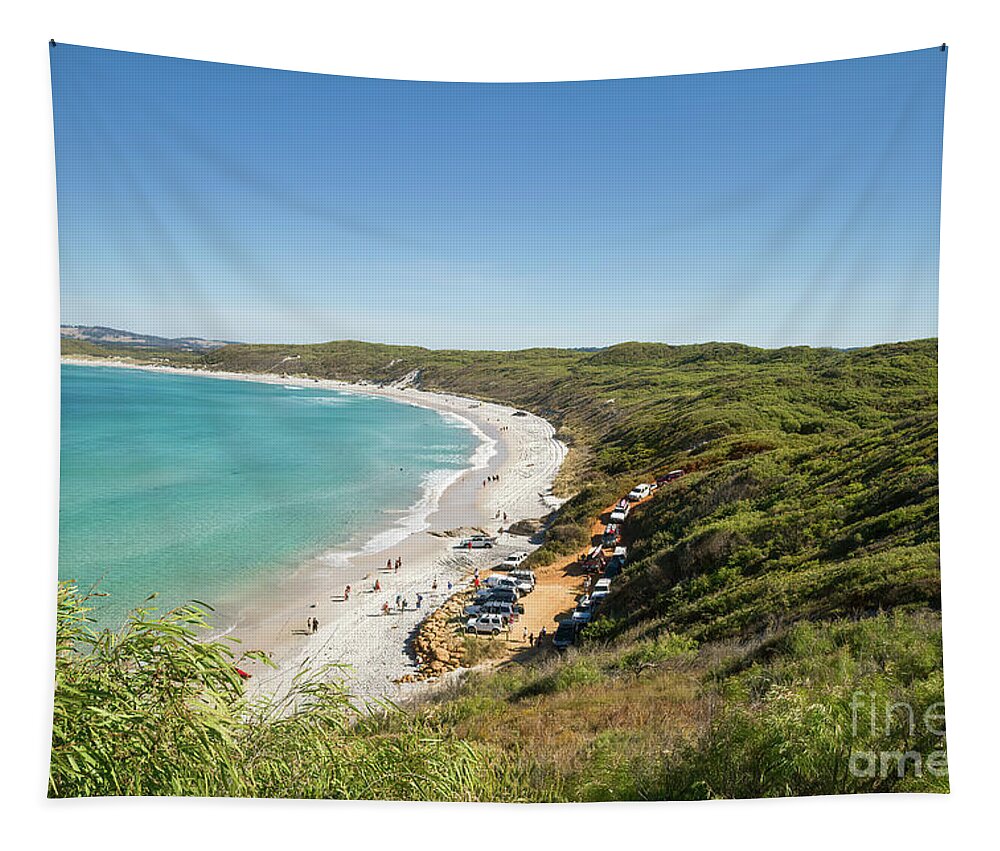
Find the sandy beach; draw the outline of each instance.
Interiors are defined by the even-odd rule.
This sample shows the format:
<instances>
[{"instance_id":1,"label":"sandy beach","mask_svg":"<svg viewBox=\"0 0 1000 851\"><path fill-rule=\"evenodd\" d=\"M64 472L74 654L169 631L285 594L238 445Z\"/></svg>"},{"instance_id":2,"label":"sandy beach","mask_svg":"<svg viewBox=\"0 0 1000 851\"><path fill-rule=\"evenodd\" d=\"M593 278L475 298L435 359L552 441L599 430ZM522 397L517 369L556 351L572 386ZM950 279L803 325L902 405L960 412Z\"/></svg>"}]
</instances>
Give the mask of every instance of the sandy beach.
<instances>
[{"instance_id":1,"label":"sandy beach","mask_svg":"<svg viewBox=\"0 0 1000 851\"><path fill-rule=\"evenodd\" d=\"M417 670L407 645L418 624L449 596L450 590L467 586L475 569L488 570L511 551L534 549L526 538L497 532L522 519L543 517L559 504L550 489L567 450L546 420L505 406L443 393L427 392L404 386L383 386L284 376L219 372L135 364L123 361L64 358L63 363L110 366L360 393L431 409L462 420L481 441L468 469L426 491L420 505L353 552L334 549L317 555L265 588L255 588L228 617L233 624L226 632L240 641L240 650L263 650L277 668L250 661L241 666L253 676L248 682L250 693L283 698L297 676L331 665L341 666L326 675L343 679L349 691L360 700L404 700L422 685L395 683L400 677ZM495 549L457 550L462 533L474 528L498 535ZM402 559L401 569L386 569L388 559ZM409 602L405 612L396 608L397 595ZM320 623L315 634L306 629L311 617ZM389 615L381 613L385 602L393 609ZM347 585L353 588L348 600L343 597ZM422 595L422 606L416 609L417 594Z\"/></svg>"}]
</instances>

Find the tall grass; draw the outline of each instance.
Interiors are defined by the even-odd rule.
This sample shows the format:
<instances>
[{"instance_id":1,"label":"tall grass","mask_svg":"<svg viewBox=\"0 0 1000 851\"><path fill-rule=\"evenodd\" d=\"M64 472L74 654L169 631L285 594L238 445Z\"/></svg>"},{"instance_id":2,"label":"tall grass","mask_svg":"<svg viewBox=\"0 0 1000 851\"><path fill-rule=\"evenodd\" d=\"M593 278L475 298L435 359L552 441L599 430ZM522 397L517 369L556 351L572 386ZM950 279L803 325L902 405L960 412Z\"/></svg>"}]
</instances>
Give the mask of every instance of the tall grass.
<instances>
[{"instance_id":1,"label":"tall grass","mask_svg":"<svg viewBox=\"0 0 1000 851\"><path fill-rule=\"evenodd\" d=\"M301 682L281 704L246 700L232 644L200 640L207 628L205 611L193 604L158 615L154 609L138 609L119 631L92 630L86 598L68 583L59 588L55 703L49 785L49 796L150 795L357 798L436 800L528 800L546 796L516 766L489 750L426 725L418 716L402 716L395 710L369 714L358 713L341 686L318 679Z\"/></svg>"}]
</instances>

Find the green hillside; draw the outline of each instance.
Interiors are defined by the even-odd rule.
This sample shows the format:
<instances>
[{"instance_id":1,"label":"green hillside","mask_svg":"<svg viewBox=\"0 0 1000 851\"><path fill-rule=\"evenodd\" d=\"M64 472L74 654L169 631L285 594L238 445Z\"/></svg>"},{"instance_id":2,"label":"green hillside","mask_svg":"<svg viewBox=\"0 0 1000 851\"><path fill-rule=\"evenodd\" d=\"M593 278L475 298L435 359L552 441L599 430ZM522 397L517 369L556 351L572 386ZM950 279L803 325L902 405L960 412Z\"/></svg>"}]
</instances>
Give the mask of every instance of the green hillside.
<instances>
[{"instance_id":1,"label":"green hillside","mask_svg":"<svg viewBox=\"0 0 1000 851\"><path fill-rule=\"evenodd\" d=\"M551 524L547 542L530 560L540 563L586 545L593 517L635 483L676 467L689 471L632 514L626 528L631 558L601 618L586 629L583 647L560 657L475 675L442 698L352 726L323 727L317 717L344 712L328 695L294 721L315 732L308 748L363 751L419 741L429 765L464 753L460 776L441 779L435 797L546 800L823 794L844 791L947 791L943 721L937 721L943 699L938 515L936 339L846 351L802 348L764 350L733 344L678 346L628 343L595 352L540 349L512 352L441 351L350 342L305 346L227 346L185 362L205 368L388 382L417 374L418 385L503 402L547 416L573 448L559 485L571 497ZM140 771L119 791L153 794L181 788L200 794L274 794L254 784L258 768L236 744L244 735L237 685L217 702L233 732L206 738L204 759L232 761L235 773L196 783L193 768L165 783ZM101 784L77 756L53 762L52 795ZM287 795L365 795L362 785L305 786L290 778ZM857 754L908 753L899 772L892 761L869 774ZM275 722L261 722L275 748L294 747L276 734ZM63 671L83 670L84 661L68 649ZM878 730L858 723L874 705ZM106 748L109 739L95 731L92 749ZM206 687L189 671L193 694ZM72 746L57 736L55 753ZM858 694L869 702L859 716Z\"/></svg>"}]
</instances>

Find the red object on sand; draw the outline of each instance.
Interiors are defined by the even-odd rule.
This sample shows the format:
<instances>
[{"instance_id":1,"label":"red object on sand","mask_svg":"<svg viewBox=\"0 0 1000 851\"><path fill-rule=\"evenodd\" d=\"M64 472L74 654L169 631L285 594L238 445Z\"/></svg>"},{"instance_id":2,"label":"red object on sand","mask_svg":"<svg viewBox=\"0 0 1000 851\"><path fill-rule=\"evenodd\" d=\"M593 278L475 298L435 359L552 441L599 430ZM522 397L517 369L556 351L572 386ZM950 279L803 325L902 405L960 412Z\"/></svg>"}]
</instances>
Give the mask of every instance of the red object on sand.
<instances>
[{"instance_id":1,"label":"red object on sand","mask_svg":"<svg viewBox=\"0 0 1000 851\"><path fill-rule=\"evenodd\" d=\"M249 673L239 668L234 669L242 679L250 679L252 675Z\"/></svg>"}]
</instances>

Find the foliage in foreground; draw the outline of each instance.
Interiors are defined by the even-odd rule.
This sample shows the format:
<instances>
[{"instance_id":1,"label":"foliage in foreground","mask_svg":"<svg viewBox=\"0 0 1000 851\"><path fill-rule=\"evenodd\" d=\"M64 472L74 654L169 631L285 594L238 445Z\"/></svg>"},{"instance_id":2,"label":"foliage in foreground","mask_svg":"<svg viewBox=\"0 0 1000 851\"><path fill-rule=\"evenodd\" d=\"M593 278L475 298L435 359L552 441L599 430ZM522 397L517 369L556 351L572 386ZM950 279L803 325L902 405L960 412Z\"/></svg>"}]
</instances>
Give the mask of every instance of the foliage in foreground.
<instances>
[{"instance_id":1,"label":"foliage in foreground","mask_svg":"<svg viewBox=\"0 0 1000 851\"><path fill-rule=\"evenodd\" d=\"M199 640L206 625L204 611L193 604L159 615L150 609L136 611L119 632L91 630L86 600L73 586L63 585L59 590L55 703L49 790L51 798L108 795L160 795L439 800L524 800L538 795L515 770L476 745L428 728L416 718L387 731L385 717L355 710L339 685L318 680L301 684L280 704L246 701L231 645Z\"/></svg>"}]
</instances>

